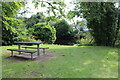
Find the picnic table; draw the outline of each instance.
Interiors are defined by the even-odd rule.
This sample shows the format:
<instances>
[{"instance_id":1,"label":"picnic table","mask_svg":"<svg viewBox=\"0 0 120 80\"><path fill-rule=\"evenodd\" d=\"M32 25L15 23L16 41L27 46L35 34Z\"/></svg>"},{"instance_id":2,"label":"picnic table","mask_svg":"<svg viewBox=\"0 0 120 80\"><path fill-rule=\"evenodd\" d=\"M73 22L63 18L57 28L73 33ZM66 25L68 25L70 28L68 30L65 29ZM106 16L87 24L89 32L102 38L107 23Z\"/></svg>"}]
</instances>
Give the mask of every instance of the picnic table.
<instances>
[{"instance_id":1,"label":"picnic table","mask_svg":"<svg viewBox=\"0 0 120 80\"><path fill-rule=\"evenodd\" d=\"M33 44L37 45L37 49L38 57L40 55L40 51L39 47L41 46L38 46L44 42L15 42L15 44L18 44L18 49L22 49L21 48L20 46L24 44Z\"/></svg>"},{"instance_id":2,"label":"picnic table","mask_svg":"<svg viewBox=\"0 0 120 80\"><path fill-rule=\"evenodd\" d=\"M11 51L11 55L13 56L13 51L15 51L19 52L19 55L18 56L22 55L21 54L21 52L30 53L31 55L31 59L33 59L33 53L37 52L38 57L40 54L40 49L43 49L43 53L45 54L45 49L48 49L48 47L40 47L40 44L44 43L42 42L16 42L14 43L18 45L18 49L6 49ZM28 46L22 47L22 48L26 48L24 49L26 50L22 49L21 48L21 44L22 45L27 45L28 44L33 44L38 46L36 47ZM27 48L37 49L37 51L27 50L26 49Z\"/></svg>"}]
</instances>

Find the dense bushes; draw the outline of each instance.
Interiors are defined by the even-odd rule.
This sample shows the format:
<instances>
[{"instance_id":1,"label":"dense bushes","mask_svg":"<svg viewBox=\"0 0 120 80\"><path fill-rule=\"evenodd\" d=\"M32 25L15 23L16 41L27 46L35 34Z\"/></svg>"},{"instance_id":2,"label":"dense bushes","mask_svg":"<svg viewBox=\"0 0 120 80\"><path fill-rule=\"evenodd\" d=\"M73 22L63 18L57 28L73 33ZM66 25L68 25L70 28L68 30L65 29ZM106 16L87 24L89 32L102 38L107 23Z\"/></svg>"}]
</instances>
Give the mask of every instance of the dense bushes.
<instances>
[{"instance_id":1,"label":"dense bushes","mask_svg":"<svg viewBox=\"0 0 120 80\"><path fill-rule=\"evenodd\" d=\"M14 37L17 35L9 30L6 30L6 28L4 26L2 29L2 45L12 45L14 42Z\"/></svg>"},{"instance_id":2,"label":"dense bushes","mask_svg":"<svg viewBox=\"0 0 120 80\"><path fill-rule=\"evenodd\" d=\"M50 24L42 23L38 23L34 25L34 30L33 35L35 35L35 37L38 41L40 39L42 41L46 43L54 43L56 39L56 29L52 26L48 25Z\"/></svg>"},{"instance_id":3,"label":"dense bushes","mask_svg":"<svg viewBox=\"0 0 120 80\"><path fill-rule=\"evenodd\" d=\"M26 30L25 25L22 21L22 19L11 18L9 17L5 17L3 18L2 27L2 45L11 45L16 41L22 40L21 38L20 40L20 35L25 35L26 33L25 28Z\"/></svg>"},{"instance_id":4,"label":"dense bushes","mask_svg":"<svg viewBox=\"0 0 120 80\"><path fill-rule=\"evenodd\" d=\"M61 20L57 22L54 24L54 26L56 29L56 36L57 38L55 42L57 44L66 44L64 45L69 44L73 44L74 40L73 29L65 20Z\"/></svg>"},{"instance_id":5,"label":"dense bushes","mask_svg":"<svg viewBox=\"0 0 120 80\"><path fill-rule=\"evenodd\" d=\"M26 29L26 25L23 21L23 19L19 19L7 17L4 17L3 19L3 23L2 27L3 25L2 30L2 45L6 46L4 45L11 45L15 43L13 42L20 41L35 41L35 40L30 38L32 35L31 31L28 29Z\"/></svg>"},{"instance_id":6,"label":"dense bushes","mask_svg":"<svg viewBox=\"0 0 120 80\"><path fill-rule=\"evenodd\" d=\"M39 23L43 22L42 23L46 21L45 18L44 14L41 12L36 13L38 14L33 15L29 18L25 18L24 22L26 23L26 27L28 28L32 28L35 24Z\"/></svg>"},{"instance_id":7,"label":"dense bushes","mask_svg":"<svg viewBox=\"0 0 120 80\"><path fill-rule=\"evenodd\" d=\"M66 45L73 44L81 44L79 45L89 44L93 39L97 45L108 46L113 46L114 44L119 45L120 37L119 28L120 30L120 23L119 9L115 8L115 7L114 3L78 3L76 6L76 12L72 11L70 11L68 16L69 18L62 17L62 14L61 17L52 16L47 17L42 13L41 12L31 16L30 18L23 18L21 19L22 16L18 18L19 17L15 15L17 14L20 7L24 6L23 3L17 2L13 2L5 3L6 2L2 3L2 26L2 41L3 45L11 45L16 41L35 41L39 40L44 42L47 43L53 43ZM80 33L85 31L80 27L84 25L84 22L80 22L78 21L71 25L73 25L74 26L69 25L66 20L68 19L72 19L76 16L75 15L81 16L87 20L87 26L90 30L91 28L91 35L89 36ZM61 18L63 19L64 18L65 20L61 20ZM59 9L62 10L62 9L63 8ZM80 25L78 24L79 22L80 24ZM81 14L82 12L82 16Z\"/></svg>"}]
</instances>

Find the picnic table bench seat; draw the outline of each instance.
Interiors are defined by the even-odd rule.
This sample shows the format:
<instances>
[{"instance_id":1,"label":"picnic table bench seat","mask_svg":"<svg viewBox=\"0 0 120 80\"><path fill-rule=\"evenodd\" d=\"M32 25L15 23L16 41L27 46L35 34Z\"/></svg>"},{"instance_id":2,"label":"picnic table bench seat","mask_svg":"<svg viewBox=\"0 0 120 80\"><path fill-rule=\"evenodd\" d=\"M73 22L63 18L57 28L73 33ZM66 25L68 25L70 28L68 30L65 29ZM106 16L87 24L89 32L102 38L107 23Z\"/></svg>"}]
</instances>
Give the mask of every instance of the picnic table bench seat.
<instances>
[{"instance_id":1,"label":"picnic table bench seat","mask_svg":"<svg viewBox=\"0 0 120 80\"><path fill-rule=\"evenodd\" d=\"M33 58L32 54L38 51L27 50L19 49L6 49L11 51L11 56L13 56L13 51L21 52L30 53L31 53L31 60Z\"/></svg>"},{"instance_id":2,"label":"picnic table bench seat","mask_svg":"<svg viewBox=\"0 0 120 80\"><path fill-rule=\"evenodd\" d=\"M17 49L8 49L6 50L15 51L22 52L31 53L35 53L36 51L29 50Z\"/></svg>"},{"instance_id":3,"label":"picnic table bench seat","mask_svg":"<svg viewBox=\"0 0 120 80\"><path fill-rule=\"evenodd\" d=\"M21 47L23 48L27 48L38 49L43 49L43 53L45 54L45 49L49 49L49 47L38 47L40 48L36 47L31 47L27 46L25 47Z\"/></svg>"}]
</instances>

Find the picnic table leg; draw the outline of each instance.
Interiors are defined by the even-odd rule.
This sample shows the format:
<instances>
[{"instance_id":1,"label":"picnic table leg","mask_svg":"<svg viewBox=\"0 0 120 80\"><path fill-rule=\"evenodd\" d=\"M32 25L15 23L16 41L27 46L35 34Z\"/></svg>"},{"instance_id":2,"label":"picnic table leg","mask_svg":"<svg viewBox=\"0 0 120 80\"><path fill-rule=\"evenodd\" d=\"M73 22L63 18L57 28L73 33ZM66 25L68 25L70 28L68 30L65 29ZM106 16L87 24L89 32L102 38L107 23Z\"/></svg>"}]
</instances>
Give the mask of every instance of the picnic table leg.
<instances>
[{"instance_id":1,"label":"picnic table leg","mask_svg":"<svg viewBox=\"0 0 120 80\"><path fill-rule=\"evenodd\" d=\"M18 44L18 49L20 49L20 44ZM21 52L19 52L19 54L20 56Z\"/></svg>"},{"instance_id":2,"label":"picnic table leg","mask_svg":"<svg viewBox=\"0 0 120 80\"><path fill-rule=\"evenodd\" d=\"M38 57L40 54L39 43L38 45L37 43L37 47L38 51L37 49Z\"/></svg>"},{"instance_id":3,"label":"picnic table leg","mask_svg":"<svg viewBox=\"0 0 120 80\"><path fill-rule=\"evenodd\" d=\"M31 60L33 60L33 56L31 52Z\"/></svg>"},{"instance_id":4,"label":"picnic table leg","mask_svg":"<svg viewBox=\"0 0 120 80\"><path fill-rule=\"evenodd\" d=\"M13 56L13 51L11 51L11 56Z\"/></svg>"},{"instance_id":5,"label":"picnic table leg","mask_svg":"<svg viewBox=\"0 0 120 80\"><path fill-rule=\"evenodd\" d=\"M45 49L43 49L43 53L45 56Z\"/></svg>"}]
</instances>

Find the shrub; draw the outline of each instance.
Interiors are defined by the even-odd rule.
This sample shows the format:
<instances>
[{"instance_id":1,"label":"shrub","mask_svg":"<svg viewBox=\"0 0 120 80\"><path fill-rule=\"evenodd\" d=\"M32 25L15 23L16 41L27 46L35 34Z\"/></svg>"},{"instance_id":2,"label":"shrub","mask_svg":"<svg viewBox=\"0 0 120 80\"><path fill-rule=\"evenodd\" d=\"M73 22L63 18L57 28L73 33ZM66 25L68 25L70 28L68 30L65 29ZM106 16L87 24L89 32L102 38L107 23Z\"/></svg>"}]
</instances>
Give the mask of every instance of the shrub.
<instances>
[{"instance_id":1,"label":"shrub","mask_svg":"<svg viewBox=\"0 0 120 80\"><path fill-rule=\"evenodd\" d=\"M3 18L4 22L3 20L2 31L2 45L5 45L3 46L7 45L11 45L16 41L18 41L17 38L19 35L25 35L26 34L26 30L25 25L22 21L22 19L11 18L9 17L5 17Z\"/></svg>"},{"instance_id":2,"label":"shrub","mask_svg":"<svg viewBox=\"0 0 120 80\"><path fill-rule=\"evenodd\" d=\"M76 40L76 44L81 45L93 45L94 44L94 40L90 33L91 32L84 32L82 31L81 33L76 36L79 36L79 38L80 39Z\"/></svg>"},{"instance_id":3,"label":"shrub","mask_svg":"<svg viewBox=\"0 0 120 80\"><path fill-rule=\"evenodd\" d=\"M50 24L42 23L38 23L34 25L34 29L35 27L33 35L35 35L37 40L39 40L39 39L45 43L50 43L50 44L55 42L56 38L56 29L52 26L48 25Z\"/></svg>"},{"instance_id":4,"label":"shrub","mask_svg":"<svg viewBox=\"0 0 120 80\"><path fill-rule=\"evenodd\" d=\"M57 38L55 43L58 44L66 45L69 44L73 44L74 40L73 37L74 39L73 33L72 35L73 31L73 29L65 20L61 20L57 22L53 25L55 26L57 32L56 35Z\"/></svg>"}]
</instances>

